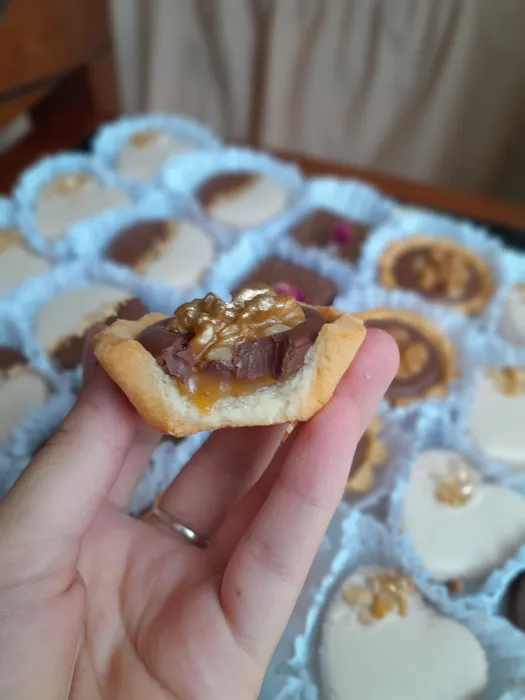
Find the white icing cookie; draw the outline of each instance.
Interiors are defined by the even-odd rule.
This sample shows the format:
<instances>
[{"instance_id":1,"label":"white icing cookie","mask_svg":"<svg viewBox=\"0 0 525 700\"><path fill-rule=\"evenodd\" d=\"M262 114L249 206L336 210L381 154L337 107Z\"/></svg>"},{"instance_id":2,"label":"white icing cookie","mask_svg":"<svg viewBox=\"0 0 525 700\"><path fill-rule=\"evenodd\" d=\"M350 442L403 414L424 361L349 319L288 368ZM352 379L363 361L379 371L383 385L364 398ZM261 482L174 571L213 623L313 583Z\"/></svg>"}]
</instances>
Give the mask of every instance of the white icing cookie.
<instances>
[{"instance_id":1,"label":"white icing cookie","mask_svg":"<svg viewBox=\"0 0 525 700\"><path fill-rule=\"evenodd\" d=\"M120 172L140 181L145 180L161 167L172 155L185 152L191 150L192 146L186 142L177 140L169 133L157 131L145 131L134 134L121 150L118 159L117 167Z\"/></svg>"},{"instance_id":2,"label":"white icing cookie","mask_svg":"<svg viewBox=\"0 0 525 700\"><path fill-rule=\"evenodd\" d=\"M489 459L500 461L508 465L512 470L519 471L525 470L525 431L524 427L525 405L525 392L522 388L510 393L503 391L500 385L489 371L478 372L475 382L474 397L469 410L469 426L472 437Z\"/></svg>"},{"instance_id":3,"label":"white icing cookie","mask_svg":"<svg viewBox=\"0 0 525 700\"><path fill-rule=\"evenodd\" d=\"M168 246L163 250L161 255L146 265L143 275L150 279L179 286L189 286L197 282L210 266L214 256L214 247L212 239L204 230L188 222L182 221L175 224L174 236Z\"/></svg>"},{"instance_id":4,"label":"white icing cookie","mask_svg":"<svg viewBox=\"0 0 525 700\"><path fill-rule=\"evenodd\" d=\"M44 237L53 240L61 237L72 224L83 219L91 217L100 213L107 209L118 207L128 203L128 196L123 190L116 188L106 188L94 178L82 173L72 173L58 177L47 185L40 194L36 207L36 222Z\"/></svg>"},{"instance_id":5,"label":"white icing cookie","mask_svg":"<svg viewBox=\"0 0 525 700\"><path fill-rule=\"evenodd\" d=\"M124 291L113 287L102 285L93 285L84 287L68 289L54 297L40 309L37 319L36 334L39 341L49 352L58 341L77 333L95 321L100 308L106 305L112 306L130 297Z\"/></svg>"},{"instance_id":6,"label":"white icing cookie","mask_svg":"<svg viewBox=\"0 0 525 700\"><path fill-rule=\"evenodd\" d=\"M241 229L253 227L259 225L281 213L287 206L287 194L280 185L261 175L245 188L241 188L238 193L233 193L229 196L222 196L214 203L207 207L208 215L223 225Z\"/></svg>"},{"instance_id":7,"label":"white icing cookie","mask_svg":"<svg viewBox=\"0 0 525 700\"><path fill-rule=\"evenodd\" d=\"M23 283L28 277L39 274L47 270L49 266L46 260L37 256L25 248L19 235L15 229L0 229L0 295L17 286Z\"/></svg>"},{"instance_id":8,"label":"white icing cookie","mask_svg":"<svg viewBox=\"0 0 525 700\"><path fill-rule=\"evenodd\" d=\"M410 534L415 551L420 555L424 568L440 581L463 579L473 581L488 575L492 569L499 567L525 542L525 500L517 493L503 487L482 482L466 461L457 453L445 450L429 450L420 454L412 470L404 497L401 527ZM473 478L468 485L469 476L463 480L464 503L460 493L448 492L442 488L441 494L435 490L440 486L451 489L462 487L461 478L454 483L455 475L469 475ZM447 497L453 499L461 496L454 505L446 501Z\"/></svg>"},{"instance_id":9,"label":"white icing cookie","mask_svg":"<svg viewBox=\"0 0 525 700\"><path fill-rule=\"evenodd\" d=\"M23 369L14 373L6 379L0 379L0 442L4 441L11 431L28 412L40 405L45 401L48 395L48 389L43 379L38 375L27 369Z\"/></svg>"},{"instance_id":10,"label":"white icing cookie","mask_svg":"<svg viewBox=\"0 0 525 700\"><path fill-rule=\"evenodd\" d=\"M525 345L525 283L518 283L510 288L502 301L502 308L499 327L500 334L508 341L516 345Z\"/></svg>"},{"instance_id":11,"label":"white icing cookie","mask_svg":"<svg viewBox=\"0 0 525 700\"><path fill-rule=\"evenodd\" d=\"M380 619L373 619L370 624L363 624L358 618L359 610L345 601L343 591L349 583L362 585L372 570L360 569L346 581L329 606L323 623L320 655L322 682L326 698L334 700L464 700L478 696L487 684L487 661L482 647L466 627L437 613L425 603L416 590L408 597L406 617L393 610Z\"/></svg>"}]
</instances>

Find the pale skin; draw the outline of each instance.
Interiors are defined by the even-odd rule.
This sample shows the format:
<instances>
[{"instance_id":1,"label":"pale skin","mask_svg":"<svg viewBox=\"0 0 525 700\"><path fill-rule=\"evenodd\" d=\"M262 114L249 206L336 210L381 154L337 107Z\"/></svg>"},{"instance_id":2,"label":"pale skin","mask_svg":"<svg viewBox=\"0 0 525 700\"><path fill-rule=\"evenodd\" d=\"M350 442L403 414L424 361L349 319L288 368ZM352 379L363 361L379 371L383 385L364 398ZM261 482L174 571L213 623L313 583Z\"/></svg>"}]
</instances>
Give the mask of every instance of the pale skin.
<instances>
[{"instance_id":1,"label":"pale skin","mask_svg":"<svg viewBox=\"0 0 525 700\"><path fill-rule=\"evenodd\" d=\"M281 447L284 427L217 430L168 488L161 508L211 540L208 549L199 549L152 518L142 522L124 514L126 504L160 437L142 422L123 395L88 355L85 362L85 387L73 411L0 504L0 697L4 700L227 700L252 700L257 697L266 667L291 613L314 556L343 491L354 449L397 369L398 355L394 341L381 331L372 330L330 402L309 422L299 426Z\"/></svg>"}]
</instances>

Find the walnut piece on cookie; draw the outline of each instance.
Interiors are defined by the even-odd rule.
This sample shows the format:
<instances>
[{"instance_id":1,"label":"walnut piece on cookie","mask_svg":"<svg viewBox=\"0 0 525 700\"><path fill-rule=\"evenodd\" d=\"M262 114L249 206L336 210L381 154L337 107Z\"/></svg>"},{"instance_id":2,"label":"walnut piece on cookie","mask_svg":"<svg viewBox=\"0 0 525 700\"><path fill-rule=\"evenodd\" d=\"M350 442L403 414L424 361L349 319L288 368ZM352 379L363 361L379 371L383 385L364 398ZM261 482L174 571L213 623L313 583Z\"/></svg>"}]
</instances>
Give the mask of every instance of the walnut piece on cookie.
<instances>
[{"instance_id":1,"label":"walnut piece on cookie","mask_svg":"<svg viewBox=\"0 0 525 700\"><path fill-rule=\"evenodd\" d=\"M457 376L457 366L454 348L444 332L436 325L414 312L404 309L388 309L376 308L361 312L355 315L364 321L366 327L384 330L392 336L398 345L400 353L400 363L398 371L386 394L386 398L393 406L406 406L413 402L432 397L440 397L448 395L450 382Z\"/></svg>"},{"instance_id":2,"label":"walnut piece on cookie","mask_svg":"<svg viewBox=\"0 0 525 700\"><path fill-rule=\"evenodd\" d=\"M468 315L477 315L483 312L494 293L495 286L492 271L488 263L475 252L464 247L451 239L417 235L391 243L382 256L378 264L379 279L384 286L391 289L400 288L416 292L430 301L452 307Z\"/></svg>"},{"instance_id":3,"label":"walnut piece on cookie","mask_svg":"<svg viewBox=\"0 0 525 700\"><path fill-rule=\"evenodd\" d=\"M235 293L231 301L226 302L211 294L184 304L170 318L160 314L149 314L137 321L118 321L95 337L95 353L100 363L124 392L145 420L164 433L180 437L204 430L230 426L267 425L308 420L328 401L365 337L366 331L362 322L332 307L315 307L299 303L293 296L281 295L266 287L247 287Z\"/></svg>"}]
</instances>

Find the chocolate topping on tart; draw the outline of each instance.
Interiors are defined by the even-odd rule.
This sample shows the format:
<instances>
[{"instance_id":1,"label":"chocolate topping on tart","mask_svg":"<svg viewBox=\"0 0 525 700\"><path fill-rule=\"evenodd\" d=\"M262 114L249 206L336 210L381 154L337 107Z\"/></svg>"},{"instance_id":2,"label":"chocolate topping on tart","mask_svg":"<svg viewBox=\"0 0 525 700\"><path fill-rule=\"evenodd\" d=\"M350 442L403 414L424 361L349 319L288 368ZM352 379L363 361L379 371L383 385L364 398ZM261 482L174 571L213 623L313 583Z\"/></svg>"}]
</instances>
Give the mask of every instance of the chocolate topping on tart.
<instances>
[{"instance_id":1,"label":"chocolate topping on tart","mask_svg":"<svg viewBox=\"0 0 525 700\"><path fill-rule=\"evenodd\" d=\"M231 349L229 354L224 353L224 359L209 359L201 364L190 344L193 334L170 330L171 317L158 322L144 329L136 338L153 357L166 373L186 384L195 373L202 372L220 377L251 381L262 378L270 378L276 381L283 381L297 372L303 365L306 354L315 341L322 327L326 322L322 315L313 309L303 308L305 320L294 327L277 333L241 342Z\"/></svg>"}]
</instances>

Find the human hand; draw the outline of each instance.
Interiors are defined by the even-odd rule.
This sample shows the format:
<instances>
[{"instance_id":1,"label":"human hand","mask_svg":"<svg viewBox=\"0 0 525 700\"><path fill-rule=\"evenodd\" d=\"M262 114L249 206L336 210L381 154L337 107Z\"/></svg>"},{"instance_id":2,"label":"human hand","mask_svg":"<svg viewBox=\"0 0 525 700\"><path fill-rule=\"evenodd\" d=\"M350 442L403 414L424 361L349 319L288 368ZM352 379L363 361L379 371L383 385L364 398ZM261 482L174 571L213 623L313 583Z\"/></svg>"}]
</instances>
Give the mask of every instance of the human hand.
<instances>
[{"instance_id":1,"label":"human hand","mask_svg":"<svg viewBox=\"0 0 525 700\"><path fill-rule=\"evenodd\" d=\"M200 549L153 517L147 522L128 517L123 510L160 436L142 422L128 401L90 357L85 367L86 385L74 409L0 504L0 697L4 700L145 700L256 699L269 660L288 620L314 556L343 491L355 446L396 371L398 358L396 344L382 331L372 329L329 404L307 423L299 425L281 446L285 427L223 429L214 433L172 483L162 499L162 510L210 540L209 548Z\"/></svg>"}]
</instances>

